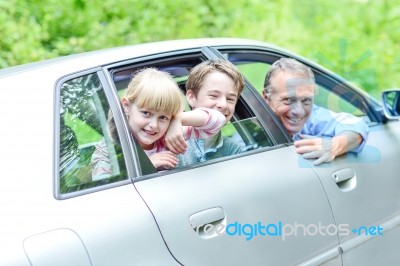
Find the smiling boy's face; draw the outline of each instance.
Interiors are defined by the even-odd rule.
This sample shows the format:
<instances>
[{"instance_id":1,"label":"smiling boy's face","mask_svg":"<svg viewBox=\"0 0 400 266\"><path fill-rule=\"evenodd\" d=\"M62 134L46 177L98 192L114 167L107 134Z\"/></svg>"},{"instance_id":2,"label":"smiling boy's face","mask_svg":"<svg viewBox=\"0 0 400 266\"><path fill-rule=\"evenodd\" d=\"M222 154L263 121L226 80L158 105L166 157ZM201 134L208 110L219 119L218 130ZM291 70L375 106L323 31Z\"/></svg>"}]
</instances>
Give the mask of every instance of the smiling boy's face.
<instances>
[{"instance_id":1,"label":"smiling boy's face","mask_svg":"<svg viewBox=\"0 0 400 266\"><path fill-rule=\"evenodd\" d=\"M191 90L186 91L186 95L189 105L193 108L204 107L220 111L226 117L226 122L230 121L230 120L234 113L236 104L238 99L238 91L235 87L234 81L230 77L224 73L217 71L215 71L208 74L205 78L196 96Z\"/></svg>"}]
</instances>

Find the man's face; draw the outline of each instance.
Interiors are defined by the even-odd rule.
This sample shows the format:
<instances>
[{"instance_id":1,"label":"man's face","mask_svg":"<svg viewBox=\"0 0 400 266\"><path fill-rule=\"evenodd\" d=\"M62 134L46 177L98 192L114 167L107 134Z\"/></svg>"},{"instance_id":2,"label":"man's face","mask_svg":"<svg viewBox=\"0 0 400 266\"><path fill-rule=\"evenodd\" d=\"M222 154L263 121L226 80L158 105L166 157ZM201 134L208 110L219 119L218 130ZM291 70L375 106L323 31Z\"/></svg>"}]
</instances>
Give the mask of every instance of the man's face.
<instances>
[{"instance_id":1,"label":"man's face","mask_svg":"<svg viewBox=\"0 0 400 266\"><path fill-rule=\"evenodd\" d=\"M192 108L204 107L217 110L221 112L226 117L226 122L230 121L235 109L236 103L238 99L238 91L235 87L234 81L230 77L224 73L218 71L214 71L206 76L200 89L196 95L190 90L187 91L186 96L189 103Z\"/></svg>"},{"instance_id":2,"label":"man's face","mask_svg":"<svg viewBox=\"0 0 400 266\"><path fill-rule=\"evenodd\" d=\"M315 84L308 77L298 74L280 71L271 78L270 82L273 89L270 95L268 95L264 92L264 97L266 101L279 118L284 126L291 136L301 131L304 125L310 116L311 114L315 89Z\"/></svg>"}]
</instances>

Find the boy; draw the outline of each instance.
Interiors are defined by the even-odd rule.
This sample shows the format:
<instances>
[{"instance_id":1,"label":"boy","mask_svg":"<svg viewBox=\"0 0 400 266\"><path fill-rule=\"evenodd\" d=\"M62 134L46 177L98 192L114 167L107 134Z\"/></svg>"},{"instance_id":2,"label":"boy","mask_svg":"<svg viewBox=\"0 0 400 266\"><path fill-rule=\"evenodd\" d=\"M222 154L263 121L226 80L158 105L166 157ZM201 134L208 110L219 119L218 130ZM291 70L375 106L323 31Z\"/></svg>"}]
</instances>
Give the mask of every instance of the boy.
<instances>
[{"instance_id":1,"label":"boy","mask_svg":"<svg viewBox=\"0 0 400 266\"><path fill-rule=\"evenodd\" d=\"M217 110L225 116L226 122L229 122L234 113L236 104L240 94L244 87L244 81L243 77L235 65L225 60L209 60L201 63L193 68L190 72L186 86L186 97L189 105L193 109L204 107ZM212 159L239 153L241 152L241 145L228 138L223 138L221 132L214 136L206 139L192 139L187 141L187 148L185 153L178 156L180 166L190 165L196 163ZM171 146L170 150L176 153L183 153L186 147L182 146L182 149L174 149ZM165 140L168 142L168 133Z\"/></svg>"}]
</instances>

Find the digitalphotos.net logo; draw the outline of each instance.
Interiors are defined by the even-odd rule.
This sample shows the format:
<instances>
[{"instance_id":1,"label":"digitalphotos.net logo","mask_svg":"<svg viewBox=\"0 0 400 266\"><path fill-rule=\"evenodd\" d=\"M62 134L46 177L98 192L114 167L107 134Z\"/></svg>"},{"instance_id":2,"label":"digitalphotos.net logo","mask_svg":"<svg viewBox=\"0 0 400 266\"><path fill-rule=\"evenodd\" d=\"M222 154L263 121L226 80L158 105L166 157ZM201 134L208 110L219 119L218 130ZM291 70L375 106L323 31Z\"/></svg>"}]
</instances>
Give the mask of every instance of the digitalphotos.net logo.
<instances>
[{"instance_id":1,"label":"digitalphotos.net logo","mask_svg":"<svg viewBox=\"0 0 400 266\"><path fill-rule=\"evenodd\" d=\"M362 226L351 229L348 224L338 224L340 225L333 224L323 225L322 223L305 225L300 223L295 222L292 224L286 224L281 221L274 223L263 223L259 221L253 224L246 223L244 224L237 222L230 223L226 225L222 224L215 225L211 224L202 225L195 228L196 233L200 236L215 236L223 234L227 234L229 236L233 236L244 237L246 241L252 240L255 237L280 237L284 242L288 237L299 236L314 236L318 235L323 236L332 236L336 235L345 236L352 234L372 236L383 235L383 228L380 226Z\"/></svg>"}]
</instances>

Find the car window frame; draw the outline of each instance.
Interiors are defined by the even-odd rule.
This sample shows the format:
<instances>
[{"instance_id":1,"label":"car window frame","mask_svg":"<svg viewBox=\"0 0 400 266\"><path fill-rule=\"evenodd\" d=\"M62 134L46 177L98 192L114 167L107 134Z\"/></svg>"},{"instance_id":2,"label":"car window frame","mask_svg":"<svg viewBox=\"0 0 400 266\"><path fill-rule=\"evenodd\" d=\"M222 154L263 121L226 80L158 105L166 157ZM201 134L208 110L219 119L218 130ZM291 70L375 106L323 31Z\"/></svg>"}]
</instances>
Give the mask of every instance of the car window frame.
<instances>
[{"instance_id":1,"label":"car window frame","mask_svg":"<svg viewBox=\"0 0 400 266\"><path fill-rule=\"evenodd\" d=\"M53 178L53 194L56 199L62 200L88 194L124 185L131 184L131 180L129 177L137 174L132 166L136 164L135 161L136 157L131 155L131 149L128 149L129 144L126 140L127 138L122 135L123 131L118 131L121 143L121 147L124 155L124 160L127 172L127 176L126 179L107 184L101 184L101 185L72 192L66 193L61 193L60 180L60 157L61 141L60 137L61 129L60 113L61 103L61 92L63 84L71 80L91 74L97 75L103 87L103 90L111 110L115 116L116 124L122 124L122 120L119 114L122 112L116 96L110 88L103 70L101 66L88 69L72 73L61 77L56 81L54 93L54 137Z\"/></svg>"},{"instance_id":2,"label":"car window frame","mask_svg":"<svg viewBox=\"0 0 400 266\"><path fill-rule=\"evenodd\" d=\"M379 103L360 90L340 76L326 69L325 68L302 57L294 54L288 51L279 51L272 48L262 47L236 46L218 46L214 49L223 54L224 58L228 59L228 54L241 54L249 56L250 53L255 59L260 58L259 62L271 64L282 57L288 57L293 58L306 65L311 68L314 73L317 85L322 86L328 91L336 95L356 108L360 109L370 120L370 125L374 125L378 123L382 123L383 121L382 109ZM356 102L360 104L353 104Z\"/></svg>"},{"instance_id":3,"label":"car window frame","mask_svg":"<svg viewBox=\"0 0 400 266\"><path fill-rule=\"evenodd\" d=\"M257 118L263 128L272 139L274 146L261 148L256 150L241 153L211 160L177 169L156 172L145 175L142 174L142 169L136 169L137 174L131 178L133 183L140 181L188 170L193 168L202 167L206 165L245 156L267 150L274 149L285 146L292 141L289 138L283 134L283 129L277 121L273 121L268 127L268 121L265 117L272 117L265 108L266 103L254 96L253 91L248 88L247 82L239 100L243 103L244 108L246 112L251 112L253 116ZM167 62L173 58L193 58L197 56L203 58L203 60L212 59L224 59L220 53L217 53L208 47L199 47L201 48L190 49L170 52L137 58L104 66L103 69L110 87L114 90L114 94L117 95L117 90L112 75L118 69L137 68L155 65L155 64ZM144 153L139 146L137 148L142 155ZM144 163L148 164L147 158ZM143 160L142 160L140 165L143 165ZM271 127L276 129L272 130L271 131ZM138 156L138 152L136 152L136 156ZM126 123L125 121L126 128L128 128Z\"/></svg>"},{"instance_id":4,"label":"car window frame","mask_svg":"<svg viewBox=\"0 0 400 266\"><path fill-rule=\"evenodd\" d=\"M129 68L133 67L137 68L167 62L173 58L178 59L199 57L203 60L212 59L219 59L228 60L219 51L211 47L201 47L169 52L128 59L118 62L73 73L60 78L56 84L56 108L55 123L57 126L55 132L56 139L55 152L56 157L54 191L55 197L59 199L64 199L95 192L151 178L167 175L186 170L250 155L256 153L279 148L293 144L292 140L283 127L270 108L248 80L245 80L245 86L236 106L240 106L240 111L250 114L249 117L256 117L265 131L271 139L273 146L265 147L250 151L211 160L177 169L159 172L152 172L144 173L146 170L146 165L152 164L142 149L135 144L135 140L128 131L128 125L120 104L117 89L113 80L112 74L115 69ZM69 80L92 73L96 73L99 78L111 109L114 115L115 120L120 140L128 175L127 179L122 181L116 182L65 194L60 193L59 166L59 134L60 130L59 125L60 91L62 84ZM238 110L234 110L236 115Z\"/></svg>"}]
</instances>

